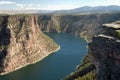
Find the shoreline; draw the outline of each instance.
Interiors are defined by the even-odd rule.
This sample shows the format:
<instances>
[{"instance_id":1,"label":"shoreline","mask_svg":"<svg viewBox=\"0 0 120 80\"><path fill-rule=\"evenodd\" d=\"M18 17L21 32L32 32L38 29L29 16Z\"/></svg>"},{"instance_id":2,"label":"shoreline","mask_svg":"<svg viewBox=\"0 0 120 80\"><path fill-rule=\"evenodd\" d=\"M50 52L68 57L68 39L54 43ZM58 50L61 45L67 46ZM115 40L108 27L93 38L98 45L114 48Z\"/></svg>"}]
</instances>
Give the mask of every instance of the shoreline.
<instances>
[{"instance_id":1,"label":"shoreline","mask_svg":"<svg viewBox=\"0 0 120 80\"><path fill-rule=\"evenodd\" d=\"M58 48L56 50L49 52L45 55L39 59L31 63L26 63L26 64L21 66L17 68L12 71L3 73L0 73L0 76L3 76L13 72L20 69L21 68L27 67L29 65L34 64L40 61L49 56L49 55L54 53L58 51L58 49L59 51L61 47L58 45Z\"/></svg>"}]
</instances>

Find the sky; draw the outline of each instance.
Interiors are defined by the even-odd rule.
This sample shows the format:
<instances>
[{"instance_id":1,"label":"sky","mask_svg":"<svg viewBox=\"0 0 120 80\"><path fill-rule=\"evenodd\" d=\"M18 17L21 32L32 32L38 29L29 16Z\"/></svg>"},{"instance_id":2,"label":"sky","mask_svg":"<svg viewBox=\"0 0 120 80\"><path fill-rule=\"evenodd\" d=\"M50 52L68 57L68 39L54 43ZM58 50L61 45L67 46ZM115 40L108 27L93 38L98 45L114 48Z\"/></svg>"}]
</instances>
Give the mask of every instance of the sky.
<instances>
[{"instance_id":1,"label":"sky","mask_svg":"<svg viewBox=\"0 0 120 80\"><path fill-rule=\"evenodd\" d=\"M30 9L45 10L67 10L76 8L86 6L90 6L92 7L97 6L101 6L116 5L120 5L120 0L0 0L0 9L4 9L3 10L7 9L20 10L24 10L28 9L32 10Z\"/></svg>"}]
</instances>

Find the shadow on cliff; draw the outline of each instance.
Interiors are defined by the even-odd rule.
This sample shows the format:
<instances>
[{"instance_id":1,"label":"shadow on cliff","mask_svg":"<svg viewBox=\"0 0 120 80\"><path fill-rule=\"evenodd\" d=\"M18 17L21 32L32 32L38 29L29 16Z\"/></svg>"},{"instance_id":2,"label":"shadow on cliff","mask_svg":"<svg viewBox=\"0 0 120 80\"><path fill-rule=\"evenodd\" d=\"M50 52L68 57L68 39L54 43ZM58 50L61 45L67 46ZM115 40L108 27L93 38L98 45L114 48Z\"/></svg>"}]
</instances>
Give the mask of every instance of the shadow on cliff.
<instances>
[{"instance_id":1,"label":"shadow on cliff","mask_svg":"<svg viewBox=\"0 0 120 80\"><path fill-rule=\"evenodd\" d=\"M25 17L19 19L19 24L20 24L18 28L18 33L17 31L15 37L17 38L18 35L21 31L23 27L23 25L25 21Z\"/></svg>"},{"instance_id":2,"label":"shadow on cliff","mask_svg":"<svg viewBox=\"0 0 120 80\"><path fill-rule=\"evenodd\" d=\"M5 67L4 62L5 57L6 59L7 53L8 55L7 49L10 43L10 39L11 35L10 30L8 27L8 17L10 16L2 16L2 23L0 25L0 73L2 71L3 73L3 68Z\"/></svg>"}]
</instances>

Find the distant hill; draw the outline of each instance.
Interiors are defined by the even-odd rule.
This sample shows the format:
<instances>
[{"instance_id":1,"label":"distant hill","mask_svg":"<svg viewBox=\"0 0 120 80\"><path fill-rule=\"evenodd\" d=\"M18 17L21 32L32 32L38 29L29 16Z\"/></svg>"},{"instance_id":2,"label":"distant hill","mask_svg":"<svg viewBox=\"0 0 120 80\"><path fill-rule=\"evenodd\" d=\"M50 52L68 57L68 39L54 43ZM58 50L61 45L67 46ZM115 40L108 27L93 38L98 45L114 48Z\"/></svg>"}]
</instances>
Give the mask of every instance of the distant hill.
<instances>
[{"instance_id":1,"label":"distant hill","mask_svg":"<svg viewBox=\"0 0 120 80\"><path fill-rule=\"evenodd\" d=\"M0 14L35 14L36 13L37 14L42 13L42 14L54 12L51 10L0 10Z\"/></svg>"},{"instance_id":2,"label":"distant hill","mask_svg":"<svg viewBox=\"0 0 120 80\"><path fill-rule=\"evenodd\" d=\"M44 14L48 13L55 14L69 14L74 13L72 14L77 13L101 13L114 12L120 12L120 6L112 5L108 6L98 6L94 7L86 6L73 9L67 10L55 10L57 11L49 10L0 10L0 14L5 14L3 13L12 14L24 14L22 13L29 14L33 13L40 14Z\"/></svg>"},{"instance_id":3,"label":"distant hill","mask_svg":"<svg viewBox=\"0 0 120 80\"><path fill-rule=\"evenodd\" d=\"M119 12L120 10L120 6L112 5L108 6L98 6L94 7L86 6L78 8L68 10L64 10L54 11L54 13L97 13L110 12Z\"/></svg>"}]
</instances>

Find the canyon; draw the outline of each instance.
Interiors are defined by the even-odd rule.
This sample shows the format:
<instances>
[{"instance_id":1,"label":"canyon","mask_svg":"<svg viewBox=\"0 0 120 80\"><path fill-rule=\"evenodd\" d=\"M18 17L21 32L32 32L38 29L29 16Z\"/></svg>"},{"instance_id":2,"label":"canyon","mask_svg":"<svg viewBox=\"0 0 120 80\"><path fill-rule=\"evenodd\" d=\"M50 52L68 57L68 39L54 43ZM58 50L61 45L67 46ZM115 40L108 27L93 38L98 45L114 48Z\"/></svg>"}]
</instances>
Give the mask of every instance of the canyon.
<instances>
[{"instance_id":1,"label":"canyon","mask_svg":"<svg viewBox=\"0 0 120 80\"><path fill-rule=\"evenodd\" d=\"M120 54L119 47L119 37L120 22L117 20L120 20L120 16L119 13L106 13L104 14L94 14L76 15L49 15L39 16L38 20L41 30L47 32L52 32L65 33L69 33L79 37L79 36L84 38L88 43L88 48L87 61L84 60L77 70L65 78L65 80L87 80L85 79L94 80L120 80L119 75L120 70L119 63L119 52ZM105 24L107 23L112 23L110 24ZM81 68L82 65L82 70ZM87 64L87 68L86 66ZM92 75L92 79L91 77ZM42 21L44 22L41 22ZM117 22L114 22L115 21Z\"/></svg>"},{"instance_id":2,"label":"canyon","mask_svg":"<svg viewBox=\"0 0 120 80\"><path fill-rule=\"evenodd\" d=\"M99 13L97 14L90 14L70 15L48 15L50 14L44 15L37 15L39 14L33 15L17 15L1 16L0 18L1 22L0 25L1 29L0 34L1 32L0 39L0 43L1 41L0 48L1 46L0 53L1 60L0 63L0 67L1 65L0 71L2 74L10 72L15 70L28 64L30 64L34 63L39 60L43 59L49 53L57 51L60 47L56 44L49 38L45 36L42 32L48 32L67 33L72 34L78 37L83 37L88 43L88 52L87 57L88 61L85 63L83 60L83 64L89 63L89 66L84 69L81 70L83 71L75 71L79 74L73 74L67 77L66 80L73 80L77 78L78 78L78 80L87 80L85 79L81 79L79 78L85 75L89 74L90 71L92 71L92 74L95 74L97 80L120 80L119 75L120 70L119 63L119 52L120 54L119 47L120 47L119 40L120 34L119 36L120 22L117 20L120 20L120 13ZM91 77L87 76L86 78L90 80L89 78ZM110 24L104 24L106 23L112 23ZM116 22L113 21L118 21ZM113 23L110 22L115 22ZM6 35L4 36L1 35Z\"/></svg>"}]
</instances>

